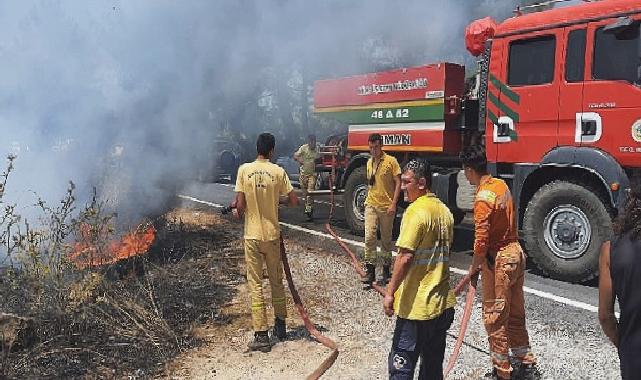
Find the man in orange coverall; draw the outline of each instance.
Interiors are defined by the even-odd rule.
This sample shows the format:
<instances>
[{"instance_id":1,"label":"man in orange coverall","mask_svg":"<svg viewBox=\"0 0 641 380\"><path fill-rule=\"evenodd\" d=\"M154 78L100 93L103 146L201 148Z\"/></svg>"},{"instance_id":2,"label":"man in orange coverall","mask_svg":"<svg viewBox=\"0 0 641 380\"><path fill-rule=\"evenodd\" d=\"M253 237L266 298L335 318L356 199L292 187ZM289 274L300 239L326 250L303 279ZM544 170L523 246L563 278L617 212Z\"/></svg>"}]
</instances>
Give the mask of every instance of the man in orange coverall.
<instances>
[{"instance_id":1,"label":"man in orange coverall","mask_svg":"<svg viewBox=\"0 0 641 380\"><path fill-rule=\"evenodd\" d=\"M513 202L509 188L503 180L494 178L488 173L485 152L477 147L469 147L462 152L460 156L466 178L473 185L478 186L474 202L475 236L473 262L469 269L470 276L482 270L483 319L489 340L493 369L484 378L501 379L519 378L530 379L538 379L540 375L536 366L536 359L530 348L528 333L526 329L523 286L524 282L525 256L518 240L517 228ZM521 365L512 372L508 349Z\"/></svg>"}]
</instances>

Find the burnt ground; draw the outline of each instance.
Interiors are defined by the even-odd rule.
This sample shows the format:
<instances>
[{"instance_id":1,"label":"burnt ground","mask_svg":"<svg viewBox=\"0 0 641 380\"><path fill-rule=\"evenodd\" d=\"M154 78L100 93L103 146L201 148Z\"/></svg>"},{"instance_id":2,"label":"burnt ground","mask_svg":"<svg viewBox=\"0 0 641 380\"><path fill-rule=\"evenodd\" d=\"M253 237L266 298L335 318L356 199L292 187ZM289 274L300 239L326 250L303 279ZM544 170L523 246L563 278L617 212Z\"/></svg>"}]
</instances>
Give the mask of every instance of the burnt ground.
<instances>
[{"instance_id":1,"label":"burnt ground","mask_svg":"<svg viewBox=\"0 0 641 380\"><path fill-rule=\"evenodd\" d=\"M2 310L33 318L36 322L36 341L29 349L13 349L1 362L5 378L61 379L66 378L148 378L162 372L167 361L184 351L202 345L204 341L196 331L203 326L221 328L237 318L232 314L222 312L233 301L239 284L245 280L240 273L242 252L239 248L240 234L238 228L226 228L230 223L222 219L213 210L175 209L156 221L158 236L148 254L89 272L78 274L67 292L62 310L47 305L57 301L48 295L56 293L38 284L22 283L17 288L7 279L0 280L0 294L4 303Z\"/></svg>"}]
</instances>

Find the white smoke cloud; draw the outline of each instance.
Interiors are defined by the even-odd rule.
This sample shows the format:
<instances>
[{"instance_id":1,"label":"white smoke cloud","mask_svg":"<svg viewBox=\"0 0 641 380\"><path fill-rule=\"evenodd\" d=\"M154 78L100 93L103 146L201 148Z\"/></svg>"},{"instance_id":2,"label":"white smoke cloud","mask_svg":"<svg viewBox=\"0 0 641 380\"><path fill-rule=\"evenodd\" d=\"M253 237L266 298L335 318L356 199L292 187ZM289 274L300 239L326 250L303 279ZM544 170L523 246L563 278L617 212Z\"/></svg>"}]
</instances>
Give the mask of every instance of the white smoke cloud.
<instances>
[{"instance_id":1,"label":"white smoke cloud","mask_svg":"<svg viewBox=\"0 0 641 380\"><path fill-rule=\"evenodd\" d=\"M95 185L121 206L120 213L133 212L134 217L161 209L171 194L171 185L193 177L198 168L207 167L213 140L222 126L269 129L262 118L250 110L260 99L251 95L269 93L267 75L284 67L306 72L308 83L315 79L439 61L472 62L464 49L463 28L474 18L489 14L509 16L514 2L484 0L478 4L465 0L411 0L400 2L377 0L346 1L268 0L167 1L157 0L119 1L45 1L0 1L0 154L18 153L14 171L4 200L27 206L35 201L33 190L52 203L62 196L69 180L76 182L81 202Z\"/></svg>"}]
</instances>

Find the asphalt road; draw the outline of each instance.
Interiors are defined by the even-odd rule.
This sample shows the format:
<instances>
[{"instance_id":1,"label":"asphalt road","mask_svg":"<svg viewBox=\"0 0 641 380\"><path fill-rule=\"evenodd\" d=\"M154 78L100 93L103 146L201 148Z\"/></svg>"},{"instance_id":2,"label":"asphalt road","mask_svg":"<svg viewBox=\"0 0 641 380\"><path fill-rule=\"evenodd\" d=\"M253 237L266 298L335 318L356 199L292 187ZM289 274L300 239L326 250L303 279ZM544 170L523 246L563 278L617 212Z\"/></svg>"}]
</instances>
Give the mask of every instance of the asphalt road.
<instances>
[{"instance_id":1,"label":"asphalt road","mask_svg":"<svg viewBox=\"0 0 641 380\"><path fill-rule=\"evenodd\" d=\"M541 292L548 292L559 297L564 297L591 306L596 310L598 298L598 289L596 281L583 285L573 284L551 279L541 276L533 265L529 264L526 276L526 286ZM299 226L303 228L324 233L324 225L329 214L329 196L322 196L315 199L314 222L308 222L301 208L293 208L282 207L280 211L281 221L288 224ZM455 237L451 259L452 268L467 269L472 260L468 251L472 249L473 241L473 222L469 213L462 224L455 227ZM192 183L182 191L181 195L188 196L193 198L226 206L231 202L234 196L233 186L228 184L212 184ZM344 216L344 210L341 197L336 197L335 202L335 208L332 220L332 225L335 231L344 239L362 242L363 238L350 233ZM400 217L396 219L394 237L397 236L400 221Z\"/></svg>"},{"instance_id":2,"label":"asphalt road","mask_svg":"<svg viewBox=\"0 0 641 380\"><path fill-rule=\"evenodd\" d=\"M596 379L607 379L618 378L618 359L614 347L610 345L600 329L597 316L598 289L596 282L580 285L553 280L540 275L532 265L528 265L525 284L526 309L532 344L547 378ZM324 227L329 211L328 197L320 197L315 200L315 221L307 222L301 208L282 208L280 214L285 233L290 237L299 235L308 239L311 234L318 243L330 250L340 250L325 232ZM199 203L217 207L229 204L234 197L233 186L224 184L210 184L192 183L183 189L179 195L186 206ZM469 214L462 224L456 227L454 244L450 262L454 276L459 279L471 262L470 250L473 243L473 227ZM347 229L341 199L337 198L332 224L336 232L346 241L350 241L356 252L362 251L362 237L352 235ZM477 336L484 336L482 330Z\"/></svg>"}]
</instances>

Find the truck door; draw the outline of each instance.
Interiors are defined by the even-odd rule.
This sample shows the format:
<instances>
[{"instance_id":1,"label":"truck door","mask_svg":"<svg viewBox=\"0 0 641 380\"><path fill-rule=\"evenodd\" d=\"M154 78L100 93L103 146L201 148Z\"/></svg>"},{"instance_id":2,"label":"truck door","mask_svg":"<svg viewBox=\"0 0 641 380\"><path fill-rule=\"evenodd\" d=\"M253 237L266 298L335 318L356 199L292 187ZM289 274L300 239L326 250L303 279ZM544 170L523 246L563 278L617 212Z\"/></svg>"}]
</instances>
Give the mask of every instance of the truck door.
<instances>
[{"instance_id":1,"label":"truck door","mask_svg":"<svg viewBox=\"0 0 641 380\"><path fill-rule=\"evenodd\" d=\"M560 86L559 109L558 145L563 146L571 146L575 145L575 136L577 121L582 112L583 102L583 92L586 67L586 47L587 25L583 25L566 28L564 32L563 67L563 75Z\"/></svg>"},{"instance_id":2,"label":"truck door","mask_svg":"<svg viewBox=\"0 0 641 380\"><path fill-rule=\"evenodd\" d=\"M535 163L540 161L544 154L556 146L558 142L559 98L561 71L557 69L562 58L563 29L555 29L507 37L508 46L506 53L507 60L504 71L505 89L497 104L503 113L499 120L497 141L498 145L498 162L511 163Z\"/></svg>"},{"instance_id":3,"label":"truck door","mask_svg":"<svg viewBox=\"0 0 641 380\"><path fill-rule=\"evenodd\" d=\"M585 82L582 114L580 123L577 116L575 140L578 144L602 149L616 158L622 166L641 167L641 40L640 33L641 15L591 23L588 28L587 53L591 60L589 69L589 79Z\"/></svg>"}]
</instances>

